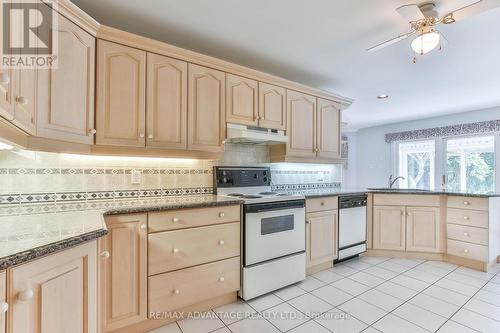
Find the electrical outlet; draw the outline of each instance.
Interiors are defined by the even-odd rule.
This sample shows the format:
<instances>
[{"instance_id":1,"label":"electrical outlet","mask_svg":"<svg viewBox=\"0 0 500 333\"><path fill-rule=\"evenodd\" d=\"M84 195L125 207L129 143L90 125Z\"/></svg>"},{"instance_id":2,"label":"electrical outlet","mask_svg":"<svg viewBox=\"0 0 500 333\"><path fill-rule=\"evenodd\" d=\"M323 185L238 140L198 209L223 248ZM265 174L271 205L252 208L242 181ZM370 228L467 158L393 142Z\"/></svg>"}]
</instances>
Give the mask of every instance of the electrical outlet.
<instances>
[{"instance_id":1,"label":"electrical outlet","mask_svg":"<svg viewBox=\"0 0 500 333\"><path fill-rule=\"evenodd\" d=\"M135 169L131 171L131 184L136 185L137 185L141 184L141 180L142 176L141 170L135 170Z\"/></svg>"}]
</instances>

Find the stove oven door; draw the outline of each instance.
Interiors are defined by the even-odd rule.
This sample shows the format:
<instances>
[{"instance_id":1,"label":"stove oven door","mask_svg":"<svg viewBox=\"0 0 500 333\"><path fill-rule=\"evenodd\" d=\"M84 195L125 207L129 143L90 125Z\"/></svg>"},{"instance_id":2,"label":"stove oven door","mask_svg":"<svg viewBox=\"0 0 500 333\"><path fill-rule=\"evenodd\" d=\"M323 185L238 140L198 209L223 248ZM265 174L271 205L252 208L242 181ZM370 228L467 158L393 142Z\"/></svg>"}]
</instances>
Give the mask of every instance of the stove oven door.
<instances>
[{"instance_id":1,"label":"stove oven door","mask_svg":"<svg viewBox=\"0 0 500 333\"><path fill-rule=\"evenodd\" d=\"M244 206L245 217L244 222L244 266L247 266L262 262L305 251L305 200L292 200L272 203L249 204Z\"/></svg>"}]
</instances>

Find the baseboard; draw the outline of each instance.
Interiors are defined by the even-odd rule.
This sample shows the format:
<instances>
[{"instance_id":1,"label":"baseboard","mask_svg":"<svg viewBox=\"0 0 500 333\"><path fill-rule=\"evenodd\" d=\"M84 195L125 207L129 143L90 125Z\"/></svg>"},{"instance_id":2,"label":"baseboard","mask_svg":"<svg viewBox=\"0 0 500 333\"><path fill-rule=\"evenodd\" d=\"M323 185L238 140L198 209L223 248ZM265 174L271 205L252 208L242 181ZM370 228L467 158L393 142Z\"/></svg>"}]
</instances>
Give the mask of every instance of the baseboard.
<instances>
[{"instance_id":1,"label":"baseboard","mask_svg":"<svg viewBox=\"0 0 500 333\"><path fill-rule=\"evenodd\" d=\"M393 250L387 250L369 249L364 253L360 256L377 256L392 257L410 259L415 259L434 260L443 261L444 254L440 253L418 252L399 251Z\"/></svg>"}]
</instances>

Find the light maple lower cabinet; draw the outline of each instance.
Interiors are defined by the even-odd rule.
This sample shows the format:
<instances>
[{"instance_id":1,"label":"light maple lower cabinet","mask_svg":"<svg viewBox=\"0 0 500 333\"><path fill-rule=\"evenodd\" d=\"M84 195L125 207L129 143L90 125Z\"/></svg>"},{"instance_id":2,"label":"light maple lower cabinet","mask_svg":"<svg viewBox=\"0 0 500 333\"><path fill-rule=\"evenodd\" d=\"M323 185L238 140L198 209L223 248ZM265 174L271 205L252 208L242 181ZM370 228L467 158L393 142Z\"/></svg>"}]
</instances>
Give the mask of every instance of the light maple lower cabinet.
<instances>
[{"instance_id":1,"label":"light maple lower cabinet","mask_svg":"<svg viewBox=\"0 0 500 333\"><path fill-rule=\"evenodd\" d=\"M93 333L97 332L97 306L96 240L13 268L8 271L10 283L7 294L10 307L9 314L9 333L37 333L41 332L60 333Z\"/></svg>"},{"instance_id":2,"label":"light maple lower cabinet","mask_svg":"<svg viewBox=\"0 0 500 333\"><path fill-rule=\"evenodd\" d=\"M99 247L100 259L99 268L100 323L102 332L108 332L146 320L147 312L147 214L134 214L130 215L119 215L106 217L106 223L108 230L108 234L99 240Z\"/></svg>"},{"instance_id":3,"label":"light maple lower cabinet","mask_svg":"<svg viewBox=\"0 0 500 333\"><path fill-rule=\"evenodd\" d=\"M145 147L145 104L146 82L146 52L138 49L98 39L97 45L96 108L96 145L110 145L140 147Z\"/></svg>"},{"instance_id":4,"label":"light maple lower cabinet","mask_svg":"<svg viewBox=\"0 0 500 333\"><path fill-rule=\"evenodd\" d=\"M287 90L287 134L289 138L286 153L287 156L303 157L316 157L316 97L294 91Z\"/></svg>"},{"instance_id":5,"label":"light maple lower cabinet","mask_svg":"<svg viewBox=\"0 0 500 333\"><path fill-rule=\"evenodd\" d=\"M93 144L94 140L94 88L95 82L94 78L95 72L95 38L63 16L58 14L58 67L53 69L42 69L38 71L38 79L37 136L52 139L78 143Z\"/></svg>"},{"instance_id":6,"label":"light maple lower cabinet","mask_svg":"<svg viewBox=\"0 0 500 333\"><path fill-rule=\"evenodd\" d=\"M6 331L6 314L9 306L7 302L6 295L6 273L7 272L4 271L0 272L0 333L5 333Z\"/></svg>"},{"instance_id":7,"label":"light maple lower cabinet","mask_svg":"<svg viewBox=\"0 0 500 333\"><path fill-rule=\"evenodd\" d=\"M404 207L396 206L374 206L373 211L373 249L396 250L404 251L406 246L406 223Z\"/></svg>"},{"instance_id":8,"label":"light maple lower cabinet","mask_svg":"<svg viewBox=\"0 0 500 333\"><path fill-rule=\"evenodd\" d=\"M441 232L440 211L440 207L406 207L406 251L433 252L442 252L441 239Z\"/></svg>"},{"instance_id":9,"label":"light maple lower cabinet","mask_svg":"<svg viewBox=\"0 0 500 333\"><path fill-rule=\"evenodd\" d=\"M225 73L217 70L193 64L188 64L188 149L213 152L221 152L224 150L223 141L225 137Z\"/></svg>"},{"instance_id":10,"label":"light maple lower cabinet","mask_svg":"<svg viewBox=\"0 0 500 333\"><path fill-rule=\"evenodd\" d=\"M326 211L310 213L306 214L306 264L307 268L313 267L323 263L330 262L337 258L337 243L338 221L338 210L333 210L331 211Z\"/></svg>"}]
</instances>

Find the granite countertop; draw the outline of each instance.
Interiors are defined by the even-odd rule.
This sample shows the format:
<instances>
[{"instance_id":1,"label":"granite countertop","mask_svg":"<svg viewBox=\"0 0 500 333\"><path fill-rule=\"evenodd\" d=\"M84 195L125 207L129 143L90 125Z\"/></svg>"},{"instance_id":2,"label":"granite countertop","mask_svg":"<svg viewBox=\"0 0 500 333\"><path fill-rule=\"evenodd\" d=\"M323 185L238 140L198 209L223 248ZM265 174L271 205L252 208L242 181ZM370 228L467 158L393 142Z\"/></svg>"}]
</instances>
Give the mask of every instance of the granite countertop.
<instances>
[{"instance_id":1,"label":"granite countertop","mask_svg":"<svg viewBox=\"0 0 500 333\"><path fill-rule=\"evenodd\" d=\"M458 192L439 190L429 190L407 189L398 189L352 188L325 188L321 189L310 189L286 191L279 191L283 192L303 195L307 198L321 197L345 195L353 195L367 193L383 193L406 194L431 195L446 195L461 196L485 198L494 197L500 197L500 193L488 193L466 192Z\"/></svg>"},{"instance_id":2,"label":"granite countertop","mask_svg":"<svg viewBox=\"0 0 500 333\"><path fill-rule=\"evenodd\" d=\"M103 201L80 201L61 203L49 205L11 205L0 208L0 270L32 260L36 258L98 238L107 234L104 218L107 215L136 213L186 208L194 208L242 204L240 199L226 198L214 195L189 196L109 200Z\"/></svg>"}]
</instances>

